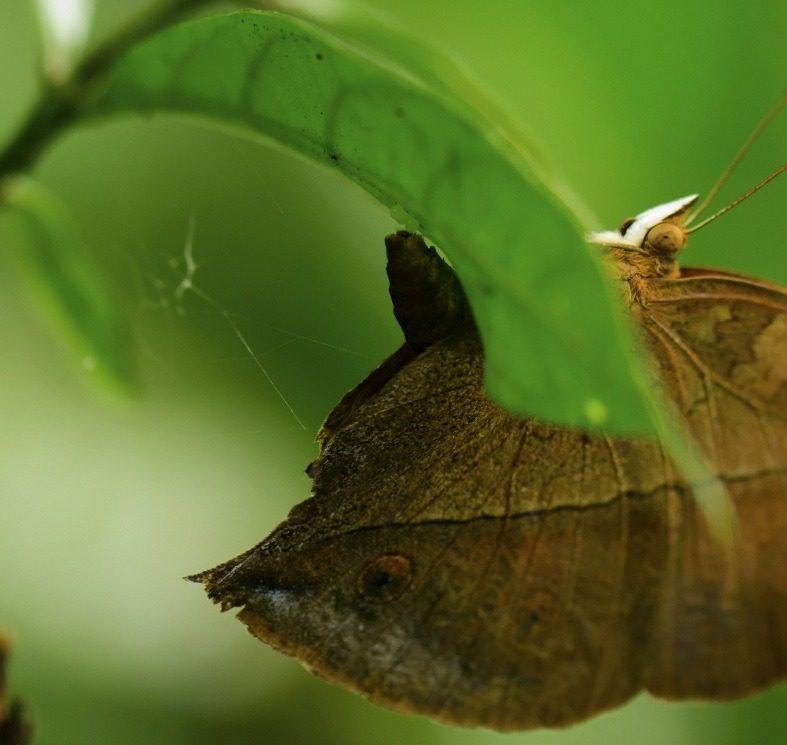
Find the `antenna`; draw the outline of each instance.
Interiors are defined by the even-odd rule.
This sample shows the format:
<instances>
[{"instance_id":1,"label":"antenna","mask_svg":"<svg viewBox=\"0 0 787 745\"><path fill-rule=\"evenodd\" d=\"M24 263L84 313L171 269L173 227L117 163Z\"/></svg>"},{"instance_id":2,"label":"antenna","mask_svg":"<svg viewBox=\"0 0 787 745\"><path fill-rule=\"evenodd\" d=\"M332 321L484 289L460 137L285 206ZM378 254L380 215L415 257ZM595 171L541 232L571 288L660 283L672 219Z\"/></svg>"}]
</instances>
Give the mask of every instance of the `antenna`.
<instances>
[{"instance_id":1,"label":"antenna","mask_svg":"<svg viewBox=\"0 0 787 745\"><path fill-rule=\"evenodd\" d=\"M685 234L690 234L705 226L735 207L787 170L787 165L782 165L759 183L748 191L709 217L689 229L685 230ZM694 217L699 213L695 213Z\"/></svg>"},{"instance_id":2,"label":"antenna","mask_svg":"<svg viewBox=\"0 0 787 745\"><path fill-rule=\"evenodd\" d=\"M729 178L737 166L764 130L787 103L787 91L778 102L768 111L749 136L731 162L724 171L716 183L709 191L698 207L686 218L684 225L688 227L709 205ZM749 192L715 215L712 219L735 206L781 173L784 169L782 168L767 178L760 184ZM710 219L701 223L707 224ZM692 230L696 230L698 226Z\"/></svg>"}]
</instances>

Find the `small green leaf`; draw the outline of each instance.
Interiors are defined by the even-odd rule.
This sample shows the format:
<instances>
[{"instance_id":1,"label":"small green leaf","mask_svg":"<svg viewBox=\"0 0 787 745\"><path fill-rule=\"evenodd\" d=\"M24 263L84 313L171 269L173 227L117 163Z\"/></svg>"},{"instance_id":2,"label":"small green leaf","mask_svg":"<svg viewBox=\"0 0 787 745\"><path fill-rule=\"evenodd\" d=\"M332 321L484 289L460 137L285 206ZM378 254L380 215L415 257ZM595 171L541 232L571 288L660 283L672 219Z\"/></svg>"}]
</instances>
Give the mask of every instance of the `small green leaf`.
<instances>
[{"instance_id":1,"label":"small green leaf","mask_svg":"<svg viewBox=\"0 0 787 745\"><path fill-rule=\"evenodd\" d=\"M15 257L22 276L35 296L37 306L42 309L57 331L74 349L83 371L103 388L122 393L130 393L136 386L136 379L130 357L131 342L128 326L117 305L117 300L87 252L76 225L58 198L39 184L27 178L18 178L4 185L5 218L10 234L5 246Z\"/></svg>"},{"instance_id":2,"label":"small green leaf","mask_svg":"<svg viewBox=\"0 0 787 745\"><path fill-rule=\"evenodd\" d=\"M653 430L644 376L633 339L595 250L587 246L576 219L503 135L463 102L454 101L418 78L380 64L309 23L273 13L247 11L204 19L173 27L144 42L116 65L88 113L97 116L130 111L191 113L270 138L316 160L337 168L407 222L432 239L450 257L470 297L486 345L488 390L495 399L510 410L568 424L622 431Z\"/></svg>"}]
</instances>

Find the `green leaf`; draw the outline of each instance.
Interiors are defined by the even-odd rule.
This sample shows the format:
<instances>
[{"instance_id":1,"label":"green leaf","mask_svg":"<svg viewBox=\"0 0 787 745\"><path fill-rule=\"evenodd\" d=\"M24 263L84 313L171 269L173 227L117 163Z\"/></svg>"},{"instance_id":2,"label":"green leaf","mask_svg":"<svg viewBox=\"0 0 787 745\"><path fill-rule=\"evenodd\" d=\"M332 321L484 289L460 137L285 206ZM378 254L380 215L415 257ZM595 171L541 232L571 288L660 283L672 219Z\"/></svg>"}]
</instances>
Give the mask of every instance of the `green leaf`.
<instances>
[{"instance_id":1,"label":"green leaf","mask_svg":"<svg viewBox=\"0 0 787 745\"><path fill-rule=\"evenodd\" d=\"M101 387L115 393L129 394L136 386L136 378L130 358L131 341L128 326L117 304L116 297L93 262L71 216L56 196L37 183L27 178L17 178L4 185L5 218L10 234L6 247L16 259L21 275L34 295L37 304L62 338L72 347L84 373Z\"/></svg>"},{"instance_id":2,"label":"green leaf","mask_svg":"<svg viewBox=\"0 0 787 745\"><path fill-rule=\"evenodd\" d=\"M388 67L398 67L430 89L431 93L449 97L452 107L464 106L466 115L476 118L480 115L494 123L498 140L502 136L507 142L499 143L512 148L512 158L523 158L546 185L566 202L587 228L599 231L603 227L588 206L547 160L534 139L526 130L524 124L508 107L481 84L473 72L451 51L431 42L426 28L405 26L399 17L381 8L346 1L336 6L298 2L287 5L287 13L310 21L350 44L357 50Z\"/></svg>"},{"instance_id":3,"label":"green leaf","mask_svg":"<svg viewBox=\"0 0 787 745\"><path fill-rule=\"evenodd\" d=\"M415 77L379 63L311 24L273 13L246 11L199 20L171 28L141 44L117 64L87 113L96 116L132 111L148 113L166 111L193 114L270 138L308 157L337 168L392 210L394 216L428 236L450 257L469 295L486 345L488 392L510 410L568 424L622 431L653 430L644 376L631 334L597 254L586 243L576 219L533 170L515 146L481 116Z\"/></svg>"}]
</instances>

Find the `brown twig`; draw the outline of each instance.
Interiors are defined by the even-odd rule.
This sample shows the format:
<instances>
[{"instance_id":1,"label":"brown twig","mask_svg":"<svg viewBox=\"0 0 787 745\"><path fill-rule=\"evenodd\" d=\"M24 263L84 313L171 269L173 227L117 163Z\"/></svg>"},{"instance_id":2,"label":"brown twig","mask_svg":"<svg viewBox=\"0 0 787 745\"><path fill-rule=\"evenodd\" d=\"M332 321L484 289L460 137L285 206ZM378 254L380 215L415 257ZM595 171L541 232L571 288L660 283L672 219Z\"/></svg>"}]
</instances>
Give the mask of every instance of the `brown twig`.
<instances>
[{"instance_id":1,"label":"brown twig","mask_svg":"<svg viewBox=\"0 0 787 745\"><path fill-rule=\"evenodd\" d=\"M9 649L10 645L6 637L0 634L0 745L27 745L31 740L32 729L25 716L20 702L15 700L8 700L6 694L6 666L9 655Z\"/></svg>"}]
</instances>

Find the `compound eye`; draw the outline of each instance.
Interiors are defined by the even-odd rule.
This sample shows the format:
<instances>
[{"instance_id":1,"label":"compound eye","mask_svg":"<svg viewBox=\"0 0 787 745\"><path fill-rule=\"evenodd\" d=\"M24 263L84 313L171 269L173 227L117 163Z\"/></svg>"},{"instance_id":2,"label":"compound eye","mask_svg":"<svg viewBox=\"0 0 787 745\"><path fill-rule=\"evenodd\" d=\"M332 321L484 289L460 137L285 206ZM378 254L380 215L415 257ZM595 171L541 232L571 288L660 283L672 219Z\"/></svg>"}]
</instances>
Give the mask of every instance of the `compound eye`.
<instances>
[{"instance_id":1,"label":"compound eye","mask_svg":"<svg viewBox=\"0 0 787 745\"><path fill-rule=\"evenodd\" d=\"M644 243L653 250L660 253L674 253L685 246L686 242L686 234L683 228L675 224L666 222L658 224L649 230L645 237Z\"/></svg>"},{"instance_id":2,"label":"compound eye","mask_svg":"<svg viewBox=\"0 0 787 745\"><path fill-rule=\"evenodd\" d=\"M625 235L628 230L633 224L635 222L635 218L628 218L619 226L618 231L621 236L626 236Z\"/></svg>"},{"instance_id":3,"label":"compound eye","mask_svg":"<svg viewBox=\"0 0 787 745\"><path fill-rule=\"evenodd\" d=\"M410 587L412 579L412 569L411 562L407 557L397 554L384 554L370 562L362 569L357 580L357 591L366 600L376 602L384 602L392 600L398 597Z\"/></svg>"}]
</instances>

